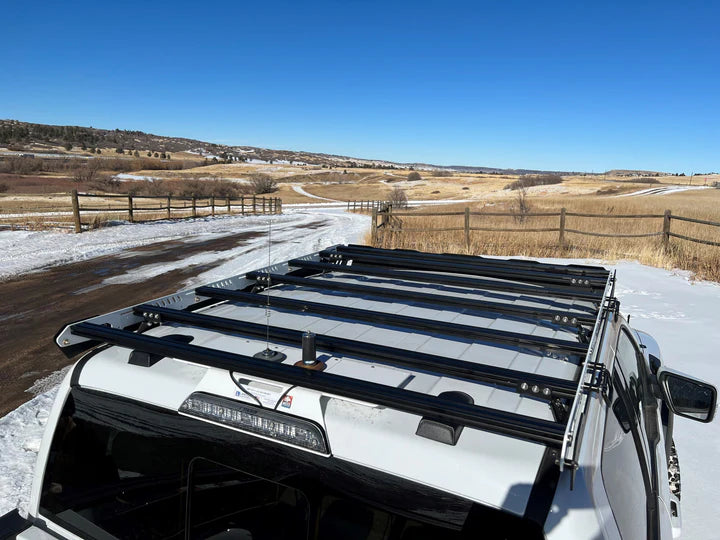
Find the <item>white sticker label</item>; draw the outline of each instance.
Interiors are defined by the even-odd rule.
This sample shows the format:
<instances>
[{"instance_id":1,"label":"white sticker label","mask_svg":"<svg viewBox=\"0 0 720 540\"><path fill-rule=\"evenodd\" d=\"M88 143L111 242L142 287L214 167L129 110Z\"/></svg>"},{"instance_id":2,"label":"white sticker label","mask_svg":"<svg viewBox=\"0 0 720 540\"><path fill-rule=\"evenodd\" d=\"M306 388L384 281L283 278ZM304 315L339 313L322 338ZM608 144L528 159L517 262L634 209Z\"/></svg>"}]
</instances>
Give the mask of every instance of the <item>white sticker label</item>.
<instances>
[{"instance_id":1,"label":"white sticker label","mask_svg":"<svg viewBox=\"0 0 720 540\"><path fill-rule=\"evenodd\" d=\"M247 389L248 393L255 397L261 403L263 407L274 408L284 393L285 389L281 387L253 381L243 386ZM256 403L254 399L238 388L235 394L237 397L246 402L252 403Z\"/></svg>"}]
</instances>

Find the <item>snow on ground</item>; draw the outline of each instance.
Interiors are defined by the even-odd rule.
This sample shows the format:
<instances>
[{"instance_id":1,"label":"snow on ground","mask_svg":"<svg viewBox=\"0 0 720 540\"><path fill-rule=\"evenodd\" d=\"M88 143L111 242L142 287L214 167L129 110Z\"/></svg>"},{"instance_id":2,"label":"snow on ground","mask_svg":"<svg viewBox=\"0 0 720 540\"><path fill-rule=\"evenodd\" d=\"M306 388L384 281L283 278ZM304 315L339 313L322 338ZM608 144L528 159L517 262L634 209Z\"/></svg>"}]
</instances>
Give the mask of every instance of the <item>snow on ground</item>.
<instances>
[{"instance_id":1,"label":"snow on ground","mask_svg":"<svg viewBox=\"0 0 720 540\"><path fill-rule=\"evenodd\" d=\"M328 210L319 215L311 212L293 214L297 219L281 222L275 222L276 216L268 216L258 225L243 230L267 233L270 225L270 261L268 261L268 241L265 235L257 241L219 252L205 252L189 256L177 261L146 265L132 269L123 274L106 279L102 284L131 283L141 283L160 274L187 267L223 262L209 270L191 279L184 284L182 288L189 288L246 272L263 266L277 263L318 250L333 244L362 242L362 238L369 227L369 220L367 216ZM322 219L322 224L309 229L302 229L307 225ZM209 233L214 236L218 233Z\"/></svg>"},{"instance_id":2,"label":"snow on ground","mask_svg":"<svg viewBox=\"0 0 720 540\"><path fill-rule=\"evenodd\" d=\"M241 216L233 215L201 218L178 221L160 221L137 224L125 224L95 230L77 235L60 232L44 231L0 231L0 280L49 266L63 264L121 252L127 249L162 241L181 239L195 239L203 235L225 235L244 231L267 230L268 216ZM299 210L287 209L283 215L272 216L273 223L279 227L301 227L319 219L325 219L330 226L348 227L350 222L355 224L368 221L367 217L325 212L321 214Z\"/></svg>"},{"instance_id":3,"label":"snow on ground","mask_svg":"<svg viewBox=\"0 0 720 540\"><path fill-rule=\"evenodd\" d=\"M720 386L720 373L715 355L720 348L717 308L720 303L720 285L713 283L692 281L686 272L658 269L631 262L621 262L613 266L618 270L618 294L623 314L630 315L633 326L654 336L660 344L666 365ZM694 540L715 538L720 527L720 517L715 510L715 502L720 500L720 430L719 419L709 425L678 418L675 438L680 458L682 482L683 539ZM55 392L54 387L0 419L0 515L16 507L27 508L35 458ZM51 233L22 233L27 242L37 247L44 260L56 263L112 252L160 239L181 238L195 234L191 226L199 227L203 234L220 234L231 230L236 233L241 219L250 226L255 219L259 228L268 223L266 218L217 219L212 224L204 220L166 224L132 225L134 240L125 240L123 235L111 230L79 235L66 235ZM273 262L312 251L333 243L358 241L367 224L367 217L356 215L297 211L286 216L274 216L274 235ZM264 236L234 253L235 259L192 280L198 283L239 273L265 264L267 240ZM301 230L299 235L292 233L293 224L327 218L327 228ZM31 270L34 266L16 263L21 251L16 245L14 255L11 259L15 273ZM0 232L0 260L14 245ZM143 229L156 227L160 238ZM57 373L47 384L55 384L62 373ZM110 246L98 246L99 239L110 241ZM63 242L61 247L53 247L53 242ZM554 259L559 262L589 262ZM76 245L66 242L65 237L73 239ZM138 275L128 274L128 279L137 279ZM66 250L70 250L68 255L60 256ZM43 234L46 238L34 237Z\"/></svg>"},{"instance_id":4,"label":"snow on ground","mask_svg":"<svg viewBox=\"0 0 720 540\"><path fill-rule=\"evenodd\" d=\"M615 197L626 197L646 195L665 195L689 190L710 189L710 186L663 186L657 187L649 188L634 192L618 195Z\"/></svg>"},{"instance_id":5,"label":"snow on ground","mask_svg":"<svg viewBox=\"0 0 720 540\"><path fill-rule=\"evenodd\" d=\"M137 180L144 180L152 182L162 180L162 178L154 176L139 175L127 173L120 173L113 176L113 178L120 181Z\"/></svg>"},{"instance_id":6,"label":"snow on ground","mask_svg":"<svg viewBox=\"0 0 720 540\"><path fill-rule=\"evenodd\" d=\"M300 194L311 198L335 202L341 202L339 201L319 196L309 193L303 189L302 185L293 185L292 187L294 191Z\"/></svg>"}]
</instances>

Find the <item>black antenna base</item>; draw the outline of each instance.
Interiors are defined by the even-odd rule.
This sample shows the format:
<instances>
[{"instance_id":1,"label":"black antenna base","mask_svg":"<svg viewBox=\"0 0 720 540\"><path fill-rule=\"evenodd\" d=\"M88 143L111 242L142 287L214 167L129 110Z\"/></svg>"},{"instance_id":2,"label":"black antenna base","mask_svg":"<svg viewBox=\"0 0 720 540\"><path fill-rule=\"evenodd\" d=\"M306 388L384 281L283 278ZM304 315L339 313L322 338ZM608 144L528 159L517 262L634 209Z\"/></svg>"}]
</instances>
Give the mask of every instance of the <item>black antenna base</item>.
<instances>
[{"instance_id":1,"label":"black antenna base","mask_svg":"<svg viewBox=\"0 0 720 540\"><path fill-rule=\"evenodd\" d=\"M267 348L253 355L254 359L255 358L266 360L272 362L281 362L287 358L287 355L278 351L274 351L268 348Z\"/></svg>"}]
</instances>

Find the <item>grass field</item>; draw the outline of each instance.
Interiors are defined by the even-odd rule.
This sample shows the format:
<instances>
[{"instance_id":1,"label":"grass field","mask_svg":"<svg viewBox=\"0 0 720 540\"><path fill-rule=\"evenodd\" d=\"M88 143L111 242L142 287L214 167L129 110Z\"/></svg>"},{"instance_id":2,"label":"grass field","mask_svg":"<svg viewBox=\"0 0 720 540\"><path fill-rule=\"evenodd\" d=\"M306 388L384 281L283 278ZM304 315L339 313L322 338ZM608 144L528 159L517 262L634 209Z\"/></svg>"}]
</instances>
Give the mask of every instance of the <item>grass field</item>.
<instances>
[{"instance_id":1,"label":"grass field","mask_svg":"<svg viewBox=\"0 0 720 540\"><path fill-rule=\"evenodd\" d=\"M386 200L393 189L402 188L410 200L458 200L455 210L469 206L473 211L500 212L512 209L517 192L505 188L519 176L478 173L419 171L420 180L409 181L409 170L324 168L319 166L258 163L231 163L175 170L141 170L125 176L114 191L123 192L144 181L142 177L162 179L157 189L180 192L183 181L220 180L245 183L255 175L271 176L279 188L270 196L282 198L283 204L322 202L295 190L300 188L311 195L337 201ZM712 221L720 221L720 190L712 189L682 192L659 196L617 196L657 187L711 184L719 180L719 176L639 178L622 176L588 175L564 177L561 183L529 187L526 193L534 212L558 212L562 206L569 212L615 215L624 214L661 214L668 208L675 214ZM567 232L565 248L558 247L558 232L522 233L476 231L471 234L470 252L503 255L591 257L609 260L631 258L659 266L684 268L694 271L699 277L720 280L720 248L673 239L665 250L658 237L636 239L591 237ZM0 184L7 186L5 193L0 194L0 224L13 222L13 218L3 218L2 214L70 212L69 190L93 191L92 185L79 184L67 175L41 173L30 175L0 175ZM462 227L464 219L457 217L402 217L403 233L386 234L381 241L387 247L407 247L432 251L467 251L463 232L414 232L407 229ZM607 234L656 233L662 229L662 218L637 220L589 218L567 216L566 228ZM513 218L472 216L471 227L536 229L558 227L558 217L531 217L521 223ZM718 242L720 230L701 225L672 221L672 232ZM73 220L68 214L22 218L21 225L31 228L66 226ZM100 225L106 219L125 219L121 212L112 211L104 217L99 213L91 221ZM94 203L113 207L126 205L116 199L96 199ZM173 159L199 159L196 155L175 153ZM114 149L103 149L103 155L111 156Z\"/></svg>"},{"instance_id":2,"label":"grass field","mask_svg":"<svg viewBox=\"0 0 720 540\"><path fill-rule=\"evenodd\" d=\"M644 263L666 268L678 268L690 270L699 278L720 281L720 247L698 244L671 237L668 249L663 248L661 236L642 238L601 238L566 232L564 248L559 246L559 232L525 232L529 229L559 228L559 217L528 217L522 222L520 217L505 217L473 215L469 227L490 228L521 229L521 232L498 232L470 231L470 250L466 247L464 231L425 232L419 229L463 228L464 216L405 216L394 218L394 225L402 228L403 232L391 232L381 235L379 246L390 248L406 248L426 251L500 255L517 255L535 257L586 257L607 260L636 259ZM720 222L720 189L708 189L657 196L614 197L600 196L529 196L531 212L544 213L558 212L564 207L570 213L599 214L609 216L632 214L652 214L659 217L641 219L586 217L566 216L566 229L608 234L647 234L662 232L663 222L662 215L667 208L675 215ZM671 232L695 238L717 242L720 238L720 228L672 220ZM515 202L510 198L492 203L479 203L455 205L431 209L437 213L459 211L468 206L472 212L491 213L513 212Z\"/></svg>"}]
</instances>

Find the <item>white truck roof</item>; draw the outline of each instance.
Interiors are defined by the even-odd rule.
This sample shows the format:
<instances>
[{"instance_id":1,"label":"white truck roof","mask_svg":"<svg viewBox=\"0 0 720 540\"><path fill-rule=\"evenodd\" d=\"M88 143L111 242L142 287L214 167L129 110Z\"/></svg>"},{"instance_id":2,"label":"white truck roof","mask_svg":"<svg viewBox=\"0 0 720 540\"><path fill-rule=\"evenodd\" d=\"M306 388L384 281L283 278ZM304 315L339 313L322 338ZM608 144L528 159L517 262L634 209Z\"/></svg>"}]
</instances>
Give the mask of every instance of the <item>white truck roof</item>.
<instances>
[{"instance_id":1,"label":"white truck roof","mask_svg":"<svg viewBox=\"0 0 720 540\"><path fill-rule=\"evenodd\" d=\"M592 367L588 359L612 278L604 268L448 255L430 256L411 251L373 249L362 246L335 246L317 253L70 325L56 337L58 344L72 352L98 342L107 343L86 362L76 381L79 386L178 411L189 395L198 392L231 398L312 420L322 426L332 457L380 470L522 516L528 512L533 489L544 468L563 462L576 406ZM313 332L323 372L303 368L302 334ZM286 356L281 362L257 357L266 347ZM450 434L450 441L435 436L434 425ZM471 403L457 401L457 392L470 396ZM430 430L418 434L424 418Z\"/></svg>"}]
</instances>

